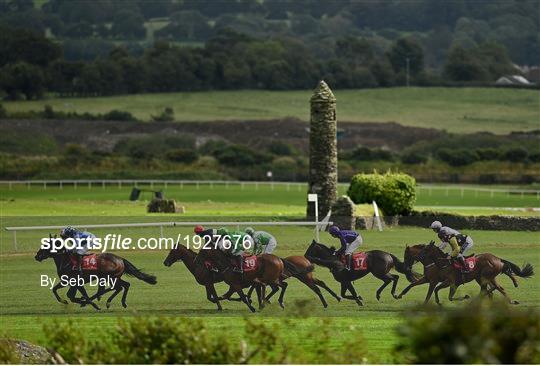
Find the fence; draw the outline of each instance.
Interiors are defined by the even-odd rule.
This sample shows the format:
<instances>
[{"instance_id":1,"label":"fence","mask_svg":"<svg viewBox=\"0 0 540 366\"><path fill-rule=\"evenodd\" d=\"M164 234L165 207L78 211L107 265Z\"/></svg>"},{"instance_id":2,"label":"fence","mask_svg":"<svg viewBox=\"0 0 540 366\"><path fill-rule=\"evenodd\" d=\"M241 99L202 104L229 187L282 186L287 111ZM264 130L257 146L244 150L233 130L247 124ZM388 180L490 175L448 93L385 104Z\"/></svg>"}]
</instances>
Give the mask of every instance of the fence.
<instances>
[{"instance_id":1,"label":"fence","mask_svg":"<svg viewBox=\"0 0 540 366\"><path fill-rule=\"evenodd\" d=\"M227 188L230 186L240 186L241 190L248 186L254 186L256 190L261 186L269 186L273 190L275 186L285 187L287 191L293 189L300 190L307 188L307 182L289 182L267 181L219 181L197 180L159 180L143 179L105 180L94 179L92 180L18 180L0 181L0 185L8 186L10 190L17 185L26 185L29 190L33 186L40 186L44 189L54 186L62 189L66 186L70 186L76 189L79 187L101 187L104 189L108 186L114 186L120 188L124 186L148 185L152 188L159 186L166 188L170 185L180 186L181 188L185 185L195 186L198 190L201 186L207 186L211 188L215 186L223 186ZM426 192L429 196L435 190L444 190L446 195L449 195L451 191L459 190L463 198L465 192L489 192L491 197L496 193L518 194L522 196L529 195L535 195L537 199L540 199L540 190L505 188L496 188L460 185L444 185L418 184L418 194ZM346 187L349 183L339 183L340 187Z\"/></svg>"},{"instance_id":2,"label":"fence","mask_svg":"<svg viewBox=\"0 0 540 366\"><path fill-rule=\"evenodd\" d=\"M318 233L321 228L321 223L317 221L296 221L280 222L276 221L268 222L245 221L241 222L237 221L223 222L184 222L165 222L143 223L113 224L73 224L70 226L87 229L100 228L123 228L146 227L160 227L160 237L163 237L163 227L180 227L187 226L206 225L214 227L217 226L236 226L238 229L242 226L315 226L315 232ZM51 226L34 226L12 227L5 227L6 232L7 231L13 232L13 240L14 250L17 251L17 239L16 232L21 231L52 230L58 230L64 228L66 225L53 225ZM331 225L332 221L327 223L323 225Z\"/></svg>"}]
</instances>

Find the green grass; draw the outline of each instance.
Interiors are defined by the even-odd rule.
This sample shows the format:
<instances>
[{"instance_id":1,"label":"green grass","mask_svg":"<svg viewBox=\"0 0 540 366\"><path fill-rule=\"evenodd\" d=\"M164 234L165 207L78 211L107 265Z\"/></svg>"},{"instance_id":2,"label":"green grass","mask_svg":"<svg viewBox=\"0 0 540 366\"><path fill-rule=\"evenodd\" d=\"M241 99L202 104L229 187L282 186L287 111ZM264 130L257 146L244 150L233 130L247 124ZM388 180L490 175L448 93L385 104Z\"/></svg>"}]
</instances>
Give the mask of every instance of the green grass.
<instances>
[{"instance_id":1,"label":"green grass","mask_svg":"<svg viewBox=\"0 0 540 366\"><path fill-rule=\"evenodd\" d=\"M315 352L316 348L309 336L303 336L319 317L326 317L334 335L325 345L337 352L352 332L362 333L368 344L371 362L392 362L392 350L397 341L396 328L403 320L403 310L422 302L427 287L416 287L402 300L393 300L387 287L379 303L375 298L375 291L382 283L370 275L354 284L366 301L362 309L350 301L337 302L325 294L330 306L325 311L311 291L294 279L289 280L285 311L274 304L255 314L249 314L244 304L224 302L224 311L219 314L205 298L204 289L195 282L183 264L177 262L170 269L162 265L167 250L131 250L116 252L158 278L158 285L151 286L132 278L125 278L132 283L128 300L129 308L124 310L116 299L110 309L97 312L92 309L60 304L55 301L49 289L39 286L40 274L55 275L53 261L36 262L33 258L42 237L47 237L50 230L17 232L17 251L13 245L13 234L2 229L0 233L0 322L2 335L42 344L45 340L43 325L54 319L66 320L72 319L91 336L98 336L103 328L113 327L118 317L161 315L200 318L215 335L240 340L245 336L244 317L255 317L261 321L272 323L283 317L296 314L295 304L306 299L309 317L294 320L295 327L281 335L292 342L301 342L304 352ZM0 226L52 225L187 220L221 221L236 220L284 220L290 216L301 217L305 209L305 188L263 185L257 187L246 184L243 191L239 186L185 186L167 186L166 195L186 205L187 215L145 214L145 202L127 202L131 187L80 187L49 188L17 186L10 190L5 186L0 186ZM538 234L533 232L469 231L475 242L475 253L490 252L520 265L530 261L537 269L540 264ZM419 201L424 205L450 203L459 210L467 210L472 203L479 204L479 209L490 213L500 206L538 206L536 196L510 196L495 194L493 198L462 196L460 190L433 190L430 196L428 190L419 191ZM402 258L405 244L423 243L435 238L432 230L417 228L391 228L384 231L362 231L365 250L378 249L388 251ZM274 233L279 243L276 255L302 254L313 237L313 227L260 227ZM506 276L499 279L512 298L519 300L524 307L540 307L540 287L537 280L520 280L520 288L514 288ZM159 228L115 228L114 233L137 238L159 235ZM164 236L174 238L191 233L192 227L164 228ZM314 273L336 290L340 288L326 269L318 267ZM477 295L477 284L467 284L459 289L460 294ZM321 233L321 242L337 244L327 233ZM398 291L404 288L406 280L401 274ZM445 290L442 298L445 306L458 306L447 302ZM92 230L100 237L110 230ZM359 209L371 215L369 204ZM226 287L219 283L218 292L224 292Z\"/></svg>"},{"instance_id":2,"label":"green grass","mask_svg":"<svg viewBox=\"0 0 540 366\"><path fill-rule=\"evenodd\" d=\"M3 239L0 272L2 331L11 337L22 338L39 343L44 341L42 324L53 319L74 319L91 335L97 335L100 328L113 326L116 316L153 315L184 316L202 318L204 322L218 334L225 334L240 339L243 335L242 317L253 316L270 321L274 318L294 314L294 303L300 300L309 300L308 307L311 318L296 320L298 327L287 335L293 337L315 317L328 317L332 327L336 328L335 336L327 346L337 349L350 331L349 326L358 325L356 332L362 332L368 343L369 349L381 359L389 361L389 354L397 339L394 329L402 320L402 311L408 307L420 303L425 295L426 287L414 288L403 300L394 300L386 289L380 302L376 300L374 294L381 282L370 275L356 282L355 286L365 300L365 306L361 308L349 301L336 302L328 296L329 308L324 310L310 291L295 280L290 280L285 302L290 306L284 310L273 304L261 312L252 315L239 303L224 303L225 310L218 314L214 309L214 305L205 300L204 289L196 284L186 268L179 262L168 269L161 264L167 251L126 251L117 253L158 277L158 285L151 286L134 279L129 279L132 285L128 299L129 308L125 311L116 300L110 310L104 310L98 313L90 309L58 304L48 289L39 285L40 274L54 275L54 264L50 261L39 263L35 262L29 246L23 254L11 254L11 243ZM491 252L519 264L528 261L538 268L540 264L536 234L519 232L479 232L471 232L477 244L477 252ZM405 243L427 242L434 234L426 229L398 228L382 232L370 231L363 232L365 244L364 249L383 249L402 257ZM307 228L279 228L272 228L281 244L275 254L282 256L303 253L312 235L312 230ZM520 288L516 289L511 286L509 279L503 276L501 283L509 292L510 296L520 301L523 306L539 307L540 287L535 280L520 280ZM316 275L327 282L335 291L340 289L324 268L317 268ZM477 284L469 284L459 289L460 294L476 295L478 291ZM132 231L128 234L136 236L156 234L150 228L139 232ZM26 224L37 224L48 221L28 216ZM327 243L335 242L324 232L320 240ZM401 275L398 291L405 287L406 281ZM224 292L227 288L221 283L217 291ZM445 306L454 306L443 297ZM175 227L174 231L188 232L188 228L182 230Z\"/></svg>"},{"instance_id":3,"label":"green grass","mask_svg":"<svg viewBox=\"0 0 540 366\"><path fill-rule=\"evenodd\" d=\"M495 133L539 129L539 95L537 90L526 90L494 88L413 88L398 88L351 90L336 90L338 117L338 121L369 122L397 122L403 125L442 129L463 133L479 131L489 131ZM45 104L51 105L55 110L98 113L105 113L113 109L129 111L140 119L147 120L167 107L173 107L177 121L201 121L247 119L271 119L291 116L309 121L309 106L310 90L280 92L247 90L245 91L222 91L132 95L91 98L54 98L37 101L4 102L4 106L10 112L36 110L42 110Z\"/></svg>"}]
</instances>

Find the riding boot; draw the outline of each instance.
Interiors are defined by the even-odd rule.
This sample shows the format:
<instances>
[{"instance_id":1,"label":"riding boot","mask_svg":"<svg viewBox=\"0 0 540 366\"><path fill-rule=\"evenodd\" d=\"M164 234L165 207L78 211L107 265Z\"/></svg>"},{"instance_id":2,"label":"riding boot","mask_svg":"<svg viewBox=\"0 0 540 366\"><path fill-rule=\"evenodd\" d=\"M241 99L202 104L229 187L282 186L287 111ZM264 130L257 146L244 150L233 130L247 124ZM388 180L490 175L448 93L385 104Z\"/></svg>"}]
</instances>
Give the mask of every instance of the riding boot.
<instances>
[{"instance_id":1,"label":"riding boot","mask_svg":"<svg viewBox=\"0 0 540 366\"><path fill-rule=\"evenodd\" d=\"M76 254L77 268L79 275L82 275L82 260L83 256L78 254Z\"/></svg>"},{"instance_id":2,"label":"riding boot","mask_svg":"<svg viewBox=\"0 0 540 366\"><path fill-rule=\"evenodd\" d=\"M348 271L350 271L352 267L352 254L346 254L345 257L346 266L345 266Z\"/></svg>"},{"instance_id":3,"label":"riding boot","mask_svg":"<svg viewBox=\"0 0 540 366\"><path fill-rule=\"evenodd\" d=\"M242 274L243 272L243 257L241 256L237 256L237 265L234 271Z\"/></svg>"},{"instance_id":4,"label":"riding boot","mask_svg":"<svg viewBox=\"0 0 540 366\"><path fill-rule=\"evenodd\" d=\"M469 269L465 261L464 257L460 255L457 258L459 262L463 267L462 271L465 273L468 273L469 271Z\"/></svg>"}]
</instances>

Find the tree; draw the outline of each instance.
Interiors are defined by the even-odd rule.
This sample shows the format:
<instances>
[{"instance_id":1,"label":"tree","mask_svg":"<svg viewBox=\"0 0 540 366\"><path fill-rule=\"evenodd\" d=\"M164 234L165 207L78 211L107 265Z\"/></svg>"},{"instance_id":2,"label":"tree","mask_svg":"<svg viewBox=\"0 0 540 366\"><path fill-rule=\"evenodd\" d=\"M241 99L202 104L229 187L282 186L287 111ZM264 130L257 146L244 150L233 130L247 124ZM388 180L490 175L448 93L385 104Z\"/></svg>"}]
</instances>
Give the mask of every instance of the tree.
<instances>
[{"instance_id":1,"label":"tree","mask_svg":"<svg viewBox=\"0 0 540 366\"><path fill-rule=\"evenodd\" d=\"M27 100L40 98L45 90L45 78L43 72L39 67L23 62L16 62L18 63L8 65L0 69L0 89L3 89L11 99L19 99L19 96L25 96Z\"/></svg>"},{"instance_id":2,"label":"tree","mask_svg":"<svg viewBox=\"0 0 540 366\"><path fill-rule=\"evenodd\" d=\"M466 50L460 46L454 46L449 53L448 58L444 66L444 75L449 79L453 81L488 81L490 76L487 71L483 68L481 63L472 55L471 51Z\"/></svg>"},{"instance_id":3,"label":"tree","mask_svg":"<svg viewBox=\"0 0 540 366\"><path fill-rule=\"evenodd\" d=\"M111 30L112 34L117 37L129 39L140 39L146 37L146 29L144 26L144 20L142 16L132 11L126 10L120 10L114 17L113 24Z\"/></svg>"},{"instance_id":4,"label":"tree","mask_svg":"<svg viewBox=\"0 0 540 366\"><path fill-rule=\"evenodd\" d=\"M409 65L409 71L411 75L416 75L422 71L424 67L424 53L422 48L415 40L408 38L401 38L394 43L388 54L389 60L393 68L396 73L405 72L407 67L407 58Z\"/></svg>"}]
</instances>

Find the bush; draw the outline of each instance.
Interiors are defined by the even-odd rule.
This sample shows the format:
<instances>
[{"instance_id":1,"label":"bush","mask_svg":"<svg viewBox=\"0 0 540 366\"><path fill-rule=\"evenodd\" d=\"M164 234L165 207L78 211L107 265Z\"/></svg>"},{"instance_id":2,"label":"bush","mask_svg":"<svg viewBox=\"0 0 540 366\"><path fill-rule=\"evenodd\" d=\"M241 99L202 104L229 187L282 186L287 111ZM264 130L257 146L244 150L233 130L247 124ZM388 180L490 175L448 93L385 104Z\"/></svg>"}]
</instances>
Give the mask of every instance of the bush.
<instances>
[{"instance_id":1,"label":"bush","mask_svg":"<svg viewBox=\"0 0 540 366\"><path fill-rule=\"evenodd\" d=\"M478 160L482 161L497 160L499 159L501 155L500 150L493 148L480 148L475 150L476 155L478 159Z\"/></svg>"},{"instance_id":2,"label":"bush","mask_svg":"<svg viewBox=\"0 0 540 366\"><path fill-rule=\"evenodd\" d=\"M536 163L540 162L540 152L534 152L529 155L529 160Z\"/></svg>"},{"instance_id":3,"label":"bush","mask_svg":"<svg viewBox=\"0 0 540 366\"><path fill-rule=\"evenodd\" d=\"M405 351L413 356L412 363L447 364L536 364L540 362L540 314L538 310L533 308L526 309L513 307L505 302L495 302L481 299L464 306L447 310L432 307L419 309L405 317L405 324L398 328L399 342L396 350L401 354Z\"/></svg>"},{"instance_id":4,"label":"bush","mask_svg":"<svg viewBox=\"0 0 540 366\"><path fill-rule=\"evenodd\" d=\"M173 108L169 107L166 107L159 115L155 116L151 116L153 121L160 122L170 122L174 120L174 112Z\"/></svg>"},{"instance_id":5,"label":"bush","mask_svg":"<svg viewBox=\"0 0 540 366\"><path fill-rule=\"evenodd\" d=\"M410 152L405 152L401 157L401 161L406 164L421 164L426 163L428 159L426 155L420 153L415 151L408 151Z\"/></svg>"},{"instance_id":6,"label":"bush","mask_svg":"<svg viewBox=\"0 0 540 366\"><path fill-rule=\"evenodd\" d=\"M377 173L371 174L357 174L352 179L347 193L356 204L376 202L385 215L403 215L411 212L416 198L416 191L415 189L416 183L414 178L404 173L393 173L389 172L383 175Z\"/></svg>"},{"instance_id":7,"label":"bush","mask_svg":"<svg viewBox=\"0 0 540 366\"><path fill-rule=\"evenodd\" d=\"M139 120L130 113L131 112L116 110L112 110L107 113L103 115L103 119L109 121L131 121L135 122Z\"/></svg>"},{"instance_id":8,"label":"bush","mask_svg":"<svg viewBox=\"0 0 540 366\"><path fill-rule=\"evenodd\" d=\"M270 159L268 156L254 151L247 147L242 145L230 145L218 150L214 151L214 155L218 161L222 164L230 166L239 166L237 167L251 166L268 162Z\"/></svg>"},{"instance_id":9,"label":"bush","mask_svg":"<svg viewBox=\"0 0 540 366\"><path fill-rule=\"evenodd\" d=\"M506 150L503 156L503 159L508 161L515 162L525 162L527 159L528 155L528 151L523 148L519 147L517 148L513 148Z\"/></svg>"},{"instance_id":10,"label":"bush","mask_svg":"<svg viewBox=\"0 0 540 366\"><path fill-rule=\"evenodd\" d=\"M198 155L196 151L188 149L183 149L179 149L169 150L166 154L166 158L171 161L189 164L194 162L198 159Z\"/></svg>"},{"instance_id":11,"label":"bush","mask_svg":"<svg viewBox=\"0 0 540 366\"><path fill-rule=\"evenodd\" d=\"M291 145L281 141L272 141L268 147L268 151L273 154L275 155L282 156L290 156L295 154L296 152L294 148Z\"/></svg>"},{"instance_id":12,"label":"bush","mask_svg":"<svg viewBox=\"0 0 540 366\"><path fill-rule=\"evenodd\" d=\"M468 165L476 161L478 157L474 153L469 150L465 149L455 149L443 148L437 151L437 155L440 160L447 163L452 166L463 166Z\"/></svg>"},{"instance_id":13,"label":"bush","mask_svg":"<svg viewBox=\"0 0 540 366\"><path fill-rule=\"evenodd\" d=\"M1 103L0 106L0 118L7 118L8 116L7 111L3 105Z\"/></svg>"},{"instance_id":14,"label":"bush","mask_svg":"<svg viewBox=\"0 0 540 366\"><path fill-rule=\"evenodd\" d=\"M362 161L393 161L393 156L391 152L387 150L379 149L372 149L363 146L359 146L351 152L350 157L352 159Z\"/></svg>"}]
</instances>

